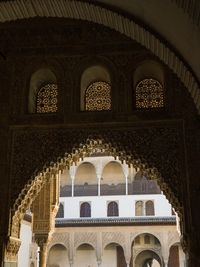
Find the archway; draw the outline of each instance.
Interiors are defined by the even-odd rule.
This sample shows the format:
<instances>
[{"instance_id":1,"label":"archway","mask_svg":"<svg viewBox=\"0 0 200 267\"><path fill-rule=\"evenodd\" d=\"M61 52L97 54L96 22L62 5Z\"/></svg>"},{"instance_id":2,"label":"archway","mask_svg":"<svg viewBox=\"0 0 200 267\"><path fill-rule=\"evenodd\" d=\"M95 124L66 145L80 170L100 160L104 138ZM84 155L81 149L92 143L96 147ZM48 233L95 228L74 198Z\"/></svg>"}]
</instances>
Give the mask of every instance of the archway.
<instances>
[{"instance_id":1,"label":"archway","mask_svg":"<svg viewBox=\"0 0 200 267\"><path fill-rule=\"evenodd\" d=\"M60 244L54 244L50 249L48 253L47 267L68 267L70 266L69 263L68 255L66 247Z\"/></svg>"},{"instance_id":2,"label":"archway","mask_svg":"<svg viewBox=\"0 0 200 267\"><path fill-rule=\"evenodd\" d=\"M102 259L102 266L107 266L114 267L118 266L123 267L127 267L126 262L124 254L124 250L123 248L119 243L111 242L104 247Z\"/></svg>"},{"instance_id":3,"label":"archway","mask_svg":"<svg viewBox=\"0 0 200 267\"><path fill-rule=\"evenodd\" d=\"M146 159L142 158L142 161L134 150L131 152L123 147L124 146L123 141L127 141L127 138L129 138L129 145L131 148L131 141L136 140L137 135L133 135L133 132L129 135L127 131L126 136L126 140L121 139L121 134L124 135L124 132L118 132L118 134L112 132L111 136L114 138L109 138L109 133L107 136L107 133L100 137L93 138L91 137L86 140L85 144L81 144L75 148L71 154L66 154L66 156L60 159L49 167L45 167L43 171L38 174L35 179L31 180L22 191L18 198L15 202L14 206L13 213L11 228L11 236L18 237L18 233L16 230L20 223L21 216L22 216L24 211L31 205L35 198L43 189L46 185L51 184L56 185L56 179L58 179L62 170L74 163L80 161L80 159L98 152L98 153L105 152L109 154L119 158L122 162L124 161L130 166L136 169L140 169L147 174L150 178L154 179L156 178L172 202L174 202L176 208L181 215L181 210L179 205L176 205L179 203L174 196L170 192L157 168L153 167L150 167ZM120 142L115 145L115 148L111 142L105 142L108 138L114 142ZM141 130L140 134L144 132ZM119 150L117 152L116 146ZM117 141L118 137L120 140ZM145 136L147 133L145 131ZM163 184L165 185L163 188ZM160 131L159 134L160 137ZM52 219L51 222L52 225Z\"/></svg>"},{"instance_id":4,"label":"archway","mask_svg":"<svg viewBox=\"0 0 200 267\"><path fill-rule=\"evenodd\" d=\"M162 265L162 261L158 254L154 251L150 250L145 250L141 252L140 252L137 256L135 260L135 267L141 267L139 266L146 267L152 267L156 266L161 267Z\"/></svg>"},{"instance_id":5,"label":"archway","mask_svg":"<svg viewBox=\"0 0 200 267\"><path fill-rule=\"evenodd\" d=\"M98 266L97 262L96 253L94 248L91 244L83 243L85 244L80 244L76 249L75 261L74 262L74 267L78 267L83 265L88 267L93 266L97 267Z\"/></svg>"}]
</instances>

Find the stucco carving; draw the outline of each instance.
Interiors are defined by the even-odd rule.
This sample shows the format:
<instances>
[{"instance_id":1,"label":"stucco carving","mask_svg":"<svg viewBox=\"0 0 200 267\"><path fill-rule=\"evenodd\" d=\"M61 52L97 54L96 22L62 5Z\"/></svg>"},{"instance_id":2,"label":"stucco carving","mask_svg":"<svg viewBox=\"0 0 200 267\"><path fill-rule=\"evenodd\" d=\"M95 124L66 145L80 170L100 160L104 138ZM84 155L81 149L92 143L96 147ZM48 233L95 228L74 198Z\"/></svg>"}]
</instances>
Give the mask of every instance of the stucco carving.
<instances>
[{"instance_id":1,"label":"stucco carving","mask_svg":"<svg viewBox=\"0 0 200 267\"><path fill-rule=\"evenodd\" d=\"M69 241L70 243L69 233L53 233L51 240L48 245L48 246L47 250L49 251L53 246L57 244L61 244L66 247L67 250L69 250Z\"/></svg>"},{"instance_id":2,"label":"stucco carving","mask_svg":"<svg viewBox=\"0 0 200 267\"><path fill-rule=\"evenodd\" d=\"M125 251L126 247L126 243L125 236L122 232L103 232L102 235L102 247L104 248L108 245L112 243L116 243L120 245L121 245L121 246Z\"/></svg>"},{"instance_id":3,"label":"stucco carving","mask_svg":"<svg viewBox=\"0 0 200 267\"><path fill-rule=\"evenodd\" d=\"M25 186L14 203L12 213L12 225L20 218L22 218L23 214L46 183L61 171L69 166L74 162L76 163L81 158L91 155L100 151L105 152L115 157L118 156L121 161L125 160L129 165L132 164L134 168L140 169L151 179L157 179L162 189L181 216L182 206L182 201L180 175L180 169L179 165L181 161L179 147L182 139L179 127L170 125L169 127L161 127L153 128L149 127L141 128L126 128L122 131L106 129L98 132L87 129L79 131L63 129L53 129L49 131L33 129L28 132L21 130L15 132L14 142L13 165L13 178L12 189L13 195L20 190L22 180L24 183L27 176L32 177ZM33 173L40 165L41 170L34 177ZM16 168L22 164L26 165L26 169L20 168ZM49 163L53 159L56 163ZM19 155L18 150L21 150ZM42 167L45 162L48 162Z\"/></svg>"},{"instance_id":4,"label":"stucco carving","mask_svg":"<svg viewBox=\"0 0 200 267\"><path fill-rule=\"evenodd\" d=\"M10 236L7 243L5 254L5 262L16 262L17 260L17 254L20 247L21 242L20 239Z\"/></svg>"},{"instance_id":5,"label":"stucco carving","mask_svg":"<svg viewBox=\"0 0 200 267\"><path fill-rule=\"evenodd\" d=\"M95 250L97 246L97 233L91 232L78 232L80 233L75 233L74 238L74 247L77 248L82 244L84 244L87 240L87 243L91 245Z\"/></svg>"}]
</instances>

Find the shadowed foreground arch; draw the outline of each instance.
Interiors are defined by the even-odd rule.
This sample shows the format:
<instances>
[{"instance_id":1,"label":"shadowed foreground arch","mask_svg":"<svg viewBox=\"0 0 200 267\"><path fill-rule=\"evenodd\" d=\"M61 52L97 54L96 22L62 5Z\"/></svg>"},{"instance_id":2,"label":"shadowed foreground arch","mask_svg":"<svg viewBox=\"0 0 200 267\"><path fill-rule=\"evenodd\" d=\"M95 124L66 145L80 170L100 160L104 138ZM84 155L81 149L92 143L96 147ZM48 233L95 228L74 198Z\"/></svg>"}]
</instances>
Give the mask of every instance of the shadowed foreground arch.
<instances>
[{"instance_id":1,"label":"shadowed foreground arch","mask_svg":"<svg viewBox=\"0 0 200 267\"><path fill-rule=\"evenodd\" d=\"M45 186L59 177L61 172L73 164L79 162L85 157L95 155L95 153L102 153L117 157L123 162L125 160L128 165L140 170L151 179L157 179L160 186L180 216L182 233L184 232L183 223L184 223L183 212L182 199L178 192L182 193L184 183L178 182L181 179L180 174L181 167L184 168L180 157L182 140L180 126L171 124L152 128L148 125L139 128L132 125L126 126L123 130L115 129L111 131L105 128L97 133L94 129L77 131L70 131L67 129L53 129L49 132L44 130L41 131L36 128L25 133L20 130L16 132L14 138L15 142L13 153L13 176L16 181L25 181L28 172L31 174L38 167L42 170L37 172L35 176L27 182L15 201L13 199L13 207L11 211L12 218L10 226L10 240L7 247L8 251L14 237L19 239L19 231L20 221L23 217L25 212L31 205L34 200ZM21 184L14 183L12 189L16 192L20 190ZM19 164L28 164L25 170L21 169L15 172ZM48 163L49 158L55 162ZM22 150L19 157L18 149ZM45 162L47 162L45 166L40 165Z\"/></svg>"}]
</instances>

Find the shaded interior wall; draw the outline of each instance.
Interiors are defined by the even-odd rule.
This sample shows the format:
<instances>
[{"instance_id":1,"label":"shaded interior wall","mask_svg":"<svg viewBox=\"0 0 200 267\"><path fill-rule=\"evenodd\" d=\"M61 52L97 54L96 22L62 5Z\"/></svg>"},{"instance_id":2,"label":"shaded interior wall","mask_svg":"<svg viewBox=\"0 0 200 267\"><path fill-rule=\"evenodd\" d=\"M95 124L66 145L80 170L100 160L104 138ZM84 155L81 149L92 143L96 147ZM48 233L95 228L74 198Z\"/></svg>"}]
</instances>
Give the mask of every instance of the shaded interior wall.
<instances>
[{"instance_id":1,"label":"shaded interior wall","mask_svg":"<svg viewBox=\"0 0 200 267\"><path fill-rule=\"evenodd\" d=\"M179 250L178 246L172 246L170 249L170 251L168 263L168 267L179 267Z\"/></svg>"},{"instance_id":2,"label":"shaded interior wall","mask_svg":"<svg viewBox=\"0 0 200 267\"><path fill-rule=\"evenodd\" d=\"M68 267L70 266L69 263L67 251L63 246L59 245L55 245L50 249L47 262L47 267Z\"/></svg>"},{"instance_id":3,"label":"shaded interior wall","mask_svg":"<svg viewBox=\"0 0 200 267\"><path fill-rule=\"evenodd\" d=\"M126 267L127 266L126 263L125 259L124 254L123 248L121 246L117 246L117 267Z\"/></svg>"}]
</instances>

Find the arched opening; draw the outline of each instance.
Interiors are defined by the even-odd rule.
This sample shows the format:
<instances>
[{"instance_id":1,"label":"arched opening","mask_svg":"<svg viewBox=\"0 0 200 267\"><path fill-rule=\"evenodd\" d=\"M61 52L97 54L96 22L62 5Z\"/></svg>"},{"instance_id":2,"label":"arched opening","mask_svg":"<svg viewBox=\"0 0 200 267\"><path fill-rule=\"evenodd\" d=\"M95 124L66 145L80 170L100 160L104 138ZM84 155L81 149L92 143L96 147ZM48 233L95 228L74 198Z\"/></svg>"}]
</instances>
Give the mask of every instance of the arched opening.
<instances>
[{"instance_id":1,"label":"arched opening","mask_svg":"<svg viewBox=\"0 0 200 267\"><path fill-rule=\"evenodd\" d=\"M110 161L112 162L107 163L103 169L102 173L101 182L101 195L125 195L126 193L126 181L125 177L121 164L118 162Z\"/></svg>"},{"instance_id":2,"label":"arched opening","mask_svg":"<svg viewBox=\"0 0 200 267\"><path fill-rule=\"evenodd\" d=\"M80 94L80 108L83 112L83 110L90 111L96 111L111 110L111 80L109 72L105 66L99 65L94 65L84 70L81 77Z\"/></svg>"},{"instance_id":3,"label":"arched opening","mask_svg":"<svg viewBox=\"0 0 200 267\"><path fill-rule=\"evenodd\" d=\"M85 217L90 218L91 216L99 218L95 214L95 216L91 214L91 205L88 201L80 202L80 196L79 196L77 197L76 197L78 201L76 202L80 204L80 214L77 218L80 216L81 217ZM152 241L154 245L154 247L155 247L157 243L160 244L159 242L156 243L155 239L154 239L150 236L152 235L147 233L146 235L143 235L139 237L135 240L134 246L135 248L136 244L142 243L143 244L145 249L149 248L150 245L152 245ZM96 237L94 236L97 234L93 233L92 234L87 233L83 237L81 233L79 238L79 233L77 236L77 241L80 237L82 239L80 240L85 240L89 239L95 240ZM91 154L93 155L97 145L103 147L102 141L99 141L99 143L95 141L93 144L91 141ZM88 170L90 171L90 169L95 170L94 165L88 162L85 164L90 167L89 168ZM116 211L115 207L114 209L113 207L116 206L116 202L115 201L111 201L106 203L112 203L112 211L114 210ZM74 221L71 219L69 220L70 226L73 226L73 223L77 224L77 222L80 223L76 220L74 220ZM123 204L122 207L122 211L126 209L129 210L128 206L126 207L127 206ZM61 166L63 170L63 162L64 161L59 161L62 163L60 166L58 163L58 171ZM120 168L120 172L121 178L123 175L123 180L124 178L124 173L123 173L121 168ZM108 151L113 151L112 148L107 146L107 143L106 145L106 149L110 150ZM130 195L128 195L129 200L128 200L127 204L132 201L130 197L133 197ZM101 160L99 156L98 155L95 159L96 161ZM87 177L86 172L82 171L83 176ZM80 173L79 175L81 176L79 177L81 182L85 179L80 177L82 177ZM146 197L146 199L144 199L144 203L150 200ZM83 162L82 164L80 164L78 168L80 168L80 166L83 166L85 169L84 164ZM171 215L171 207L169 206L168 208ZM98 208L93 208L96 209L96 214L98 214ZM121 167L122 166L118 163L117 163L116 167L120 166ZM114 239L115 235L118 233L112 233ZM91 156L91 159L94 161L94 156ZM69 161L65 161L66 167L68 162ZM123 234L120 238L124 239ZM80 161L78 157L77 159L78 163ZM101 196L92 196L98 198ZM101 234L103 239L103 232L99 234ZM69 238L70 234L68 232L68 237L66 238ZM66 219L62 222L66 223ZM105 171L105 167L104 170L102 167L102 171ZM117 213L114 213L116 214L111 216L116 216ZM129 260L130 259L126 259L127 263ZM104 149L102 149L103 151L103 153L105 153ZM54 177L55 175L55 168L54 170ZM115 197L111 195L109 198L112 196L112 198ZM88 161L89 155L86 156L88 156L87 159ZM104 198L108 196L102 196ZM91 220L91 223L93 223L93 220ZM111 173L112 171L113 167L112 169L111 167ZM71 161L71 155L69 158L70 158ZM113 163L114 167L116 166ZM159 202L161 201L158 198ZM69 201L68 204L70 207ZM88 152L88 148L87 146L87 150ZM109 176L107 172L108 178ZM134 198L135 200L135 196L133 196ZM101 221L103 217L104 216L102 216ZM89 200L93 201L92 199ZM130 205L133 205L133 201L132 204ZM62 225L61 223L60 228ZM160 196L159 194L160 198L162 195ZM144 204L144 208L145 206L145 204ZM67 199L66 202L67 204ZM57 219L56 222L58 221ZM118 171L117 173L119 173ZM39 181L41 181L40 179ZM155 195L157 195L156 193ZM63 199L62 197L61 199ZM100 207L99 205L98 207ZM166 229L168 229L167 227ZM61 231L60 229L59 231ZM55 234L57 234L56 232ZM107 236L106 238L108 238ZM155 240L153 241L151 240ZM115 168L114 169L115 171ZM96 176L96 173L95 174ZM95 178L96 180L96 177ZM43 181L44 183L44 180ZM68 198L69 200L69 197ZM114 202L114 205L113 204ZM119 210L118 211L119 213ZM103 222L104 224L104 221ZM121 233L120 234L121 236Z\"/></svg>"},{"instance_id":4,"label":"arched opening","mask_svg":"<svg viewBox=\"0 0 200 267\"><path fill-rule=\"evenodd\" d=\"M98 194L98 190L97 181L96 172L95 168L93 164L88 162L82 162L77 168L74 180L74 196L94 196Z\"/></svg>"},{"instance_id":5,"label":"arched opening","mask_svg":"<svg viewBox=\"0 0 200 267\"><path fill-rule=\"evenodd\" d=\"M162 266L162 262L159 256L156 252L149 250L145 250L141 252L136 256L135 263L135 267L160 267Z\"/></svg>"},{"instance_id":6,"label":"arched opening","mask_svg":"<svg viewBox=\"0 0 200 267\"><path fill-rule=\"evenodd\" d=\"M126 267L126 263L124 253L123 247L119 244L114 242L106 245L103 251L102 264L103 266L118 267L118 266L122 267Z\"/></svg>"},{"instance_id":7,"label":"arched opening","mask_svg":"<svg viewBox=\"0 0 200 267\"><path fill-rule=\"evenodd\" d=\"M29 89L29 94L28 111L31 113L52 113L57 112L58 108L58 96L57 79L55 75L50 69L46 68L41 68L36 71L31 75Z\"/></svg>"},{"instance_id":8,"label":"arched opening","mask_svg":"<svg viewBox=\"0 0 200 267\"><path fill-rule=\"evenodd\" d=\"M74 263L74 267L78 267L83 265L83 264L88 267L89 266L97 266L97 262L96 255L94 247L90 244L85 243L80 245L79 245L76 250L76 254Z\"/></svg>"},{"instance_id":9,"label":"arched opening","mask_svg":"<svg viewBox=\"0 0 200 267\"><path fill-rule=\"evenodd\" d=\"M80 217L91 217L91 207L90 203L86 202L82 202L84 203L81 203L80 208Z\"/></svg>"},{"instance_id":10,"label":"arched opening","mask_svg":"<svg viewBox=\"0 0 200 267\"><path fill-rule=\"evenodd\" d=\"M119 214L118 203L114 201L112 201L108 203L107 210L107 215L108 217L119 216Z\"/></svg>"},{"instance_id":11,"label":"arched opening","mask_svg":"<svg viewBox=\"0 0 200 267\"><path fill-rule=\"evenodd\" d=\"M65 246L60 244L56 244L52 246L49 251L48 254L47 266L50 267L64 267L69 266L69 263L68 254L67 250Z\"/></svg>"}]
</instances>

